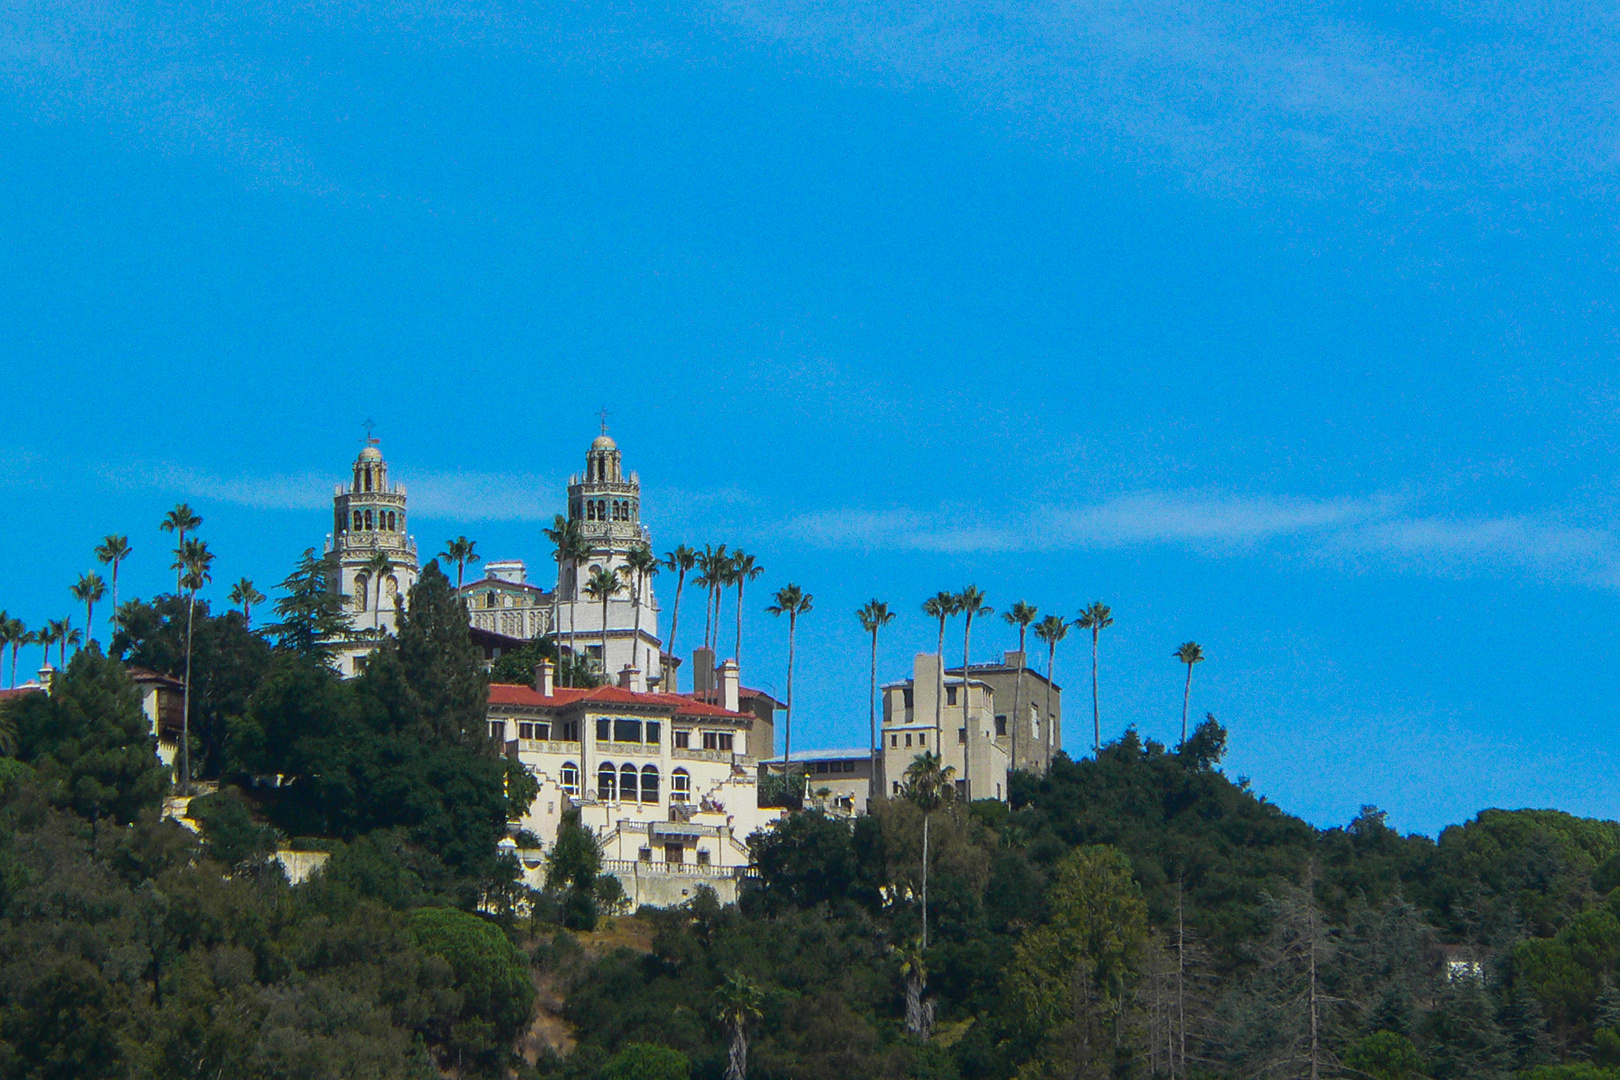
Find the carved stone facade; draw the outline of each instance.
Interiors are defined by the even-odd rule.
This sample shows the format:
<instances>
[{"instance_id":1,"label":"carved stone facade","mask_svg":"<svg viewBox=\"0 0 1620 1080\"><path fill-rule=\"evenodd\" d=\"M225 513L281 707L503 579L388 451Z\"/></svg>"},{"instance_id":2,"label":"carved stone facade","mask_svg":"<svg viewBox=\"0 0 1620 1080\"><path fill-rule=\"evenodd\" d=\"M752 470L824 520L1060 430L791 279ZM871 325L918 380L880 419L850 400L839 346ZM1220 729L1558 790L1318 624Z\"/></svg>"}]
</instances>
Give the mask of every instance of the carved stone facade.
<instances>
[{"instance_id":1,"label":"carved stone facade","mask_svg":"<svg viewBox=\"0 0 1620 1080\"><path fill-rule=\"evenodd\" d=\"M396 632L397 616L417 578L419 566L416 543L407 530L406 487L388 483L388 467L375 440L369 440L353 464L351 484L334 489L334 532L327 538L326 549L336 562L328 586L342 593L354 638L339 645L334 660L343 675L355 674L379 637Z\"/></svg>"}]
</instances>

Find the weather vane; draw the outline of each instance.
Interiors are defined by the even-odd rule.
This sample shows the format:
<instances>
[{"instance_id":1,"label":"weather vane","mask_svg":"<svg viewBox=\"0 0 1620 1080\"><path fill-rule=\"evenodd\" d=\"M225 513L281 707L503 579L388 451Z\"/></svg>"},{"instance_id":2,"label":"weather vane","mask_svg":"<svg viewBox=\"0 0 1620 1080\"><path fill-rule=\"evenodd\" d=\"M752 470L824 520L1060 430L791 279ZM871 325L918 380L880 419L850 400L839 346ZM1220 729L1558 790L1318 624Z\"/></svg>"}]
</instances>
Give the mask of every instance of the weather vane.
<instances>
[{"instance_id":1,"label":"weather vane","mask_svg":"<svg viewBox=\"0 0 1620 1080\"><path fill-rule=\"evenodd\" d=\"M373 420L369 419L362 424L366 432L366 441L371 444L377 441L372 437L372 433L376 425Z\"/></svg>"},{"instance_id":2,"label":"weather vane","mask_svg":"<svg viewBox=\"0 0 1620 1080\"><path fill-rule=\"evenodd\" d=\"M604 406L599 413L601 424L601 432L605 435L608 430L607 419L609 415L609 411Z\"/></svg>"}]
</instances>

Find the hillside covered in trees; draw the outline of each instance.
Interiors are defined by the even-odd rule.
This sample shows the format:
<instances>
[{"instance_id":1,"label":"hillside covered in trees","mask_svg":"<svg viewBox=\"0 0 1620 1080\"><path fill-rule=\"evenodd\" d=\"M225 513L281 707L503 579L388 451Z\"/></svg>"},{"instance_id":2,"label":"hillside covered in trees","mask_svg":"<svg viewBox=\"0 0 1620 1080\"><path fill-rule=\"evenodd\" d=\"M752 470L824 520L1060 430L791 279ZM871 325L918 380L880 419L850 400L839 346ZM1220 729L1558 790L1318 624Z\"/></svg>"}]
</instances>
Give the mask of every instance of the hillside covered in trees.
<instances>
[{"instance_id":1,"label":"hillside covered in trees","mask_svg":"<svg viewBox=\"0 0 1620 1080\"><path fill-rule=\"evenodd\" d=\"M566 829L550 857L547 890L531 894L498 846L525 781L483 736L484 674L448 580L426 569L400 631L354 681L332 676L317 645L330 605L312 563L292 577L273 633L254 633L237 614L197 613L193 652L196 773L220 787L189 807L200 834L160 815L169 785L121 660L175 672L186 605L170 597L132 607L108 659L93 645L74 658L50 695L20 695L0 718L0 1017L0 1077L396 1077L747 1078L1341 1077L1620 1080L1620 825L1548 811L1488 811L1434 839L1396 834L1371 807L1342 829L1316 830L1220 772L1227 733L1211 719L1177 750L1127 735L1091 760L1059 759L1047 777L1015 776L1012 803L941 804L928 814L927 948L923 948L923 811L897 799L856 820L795 813L750 841L756 867L738 908L723 908L704 889L683 909L623 913L586 832ZM271 854L288 843L332 852L325 869L291 887Z\"/></svg>"}]
</instances>

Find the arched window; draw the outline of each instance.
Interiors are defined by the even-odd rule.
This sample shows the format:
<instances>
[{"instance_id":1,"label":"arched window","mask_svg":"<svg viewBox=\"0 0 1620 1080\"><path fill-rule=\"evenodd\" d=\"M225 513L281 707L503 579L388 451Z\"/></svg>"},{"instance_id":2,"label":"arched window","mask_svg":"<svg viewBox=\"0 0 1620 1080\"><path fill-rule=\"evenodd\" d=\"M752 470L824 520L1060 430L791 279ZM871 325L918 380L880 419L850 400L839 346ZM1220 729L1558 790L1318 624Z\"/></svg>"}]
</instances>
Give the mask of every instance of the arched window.
<instances>
[{"instance_id":1,"label":"arched window","mask_svg":"<svg viewBox=\"0 0 1620 1080\"><path fill-rule=\"evenodd\" d=\"M387 531L396 531L396 512L389 512L387 516Z\"/></svg>"},{"instance_id":2,"label":"arched window","mask_svg":"<svg viewBox=\"0 0 1620 1080\"><path fill-rule=\"evenodd\" d=\"M598 500L598 520L607 521L607 504L606 500Z\"/></svg>"},{"instance_id":3,"label":"arched window","mask_svg":"<svg viewBox=\"0 0 1620 1080\"><path fill-rule=\"evenodd\" d=\"M596 506L594 501L587 501L586 506L586 521L594 521L596 516Z\"/></svg>"},{"instance_id":4,"label":"arched window","mask_svg":"<svg viewBox=\"0 0 1620 1080\"><path fill-rule=\"evenodd\" d=\"M353 529L359 532L363 527L363 520L361 511L357 509L353 511Z\"/></svg>"},{"instance_id":5,"label":"arched window","mask_svg":"<svg viewBox=\"0 0 1620 1080\"><path fill-rule=\"evenodd\" d=\"M615 767L610 763L603 763L599 769L597 795L600 800L611 800L616 798L616 781L617 773Z\"/></svg>"},{"instance_id":6,"label":"arched window","mask_svg":"<svg viewBox=\"0 0 1620 1080\"><path fill-rule=\"evenodd\" d=\"M495 608L497 605L497 594L492 590L485 594L485 606L488 608Z\"/></svg>"},{"instance_id":7,"label":"arched window","mask_svg":"<svg viewBox=\"0 0 1620 1080\"><path fill-rule=\"evenodd\" d=\"M370 492L373 490L372 483L372 472L369 466L364 471L364 492Z\"/></svg>"},{"instance_id":8,"label":"arched window","mask_svg":"<svg viewBox=\"0 0 1620 1080\"><path fill-rule=\"evenodd\" d=\"M373 531L375 527L374 524L374 512L368 509L365 513L365 529L368 531Z\"/></svg>"},{"instance_id":9,"label":"arched window","mask_svg":"<svg viewBox=\"0 0 1620 1080\"><path fill-rule=\"evenodd\" d=\"M577 796L579 789L579 772L577 764L570 762L565 762L560 771L560 781L564 793L570 796Z\"/></svg>"},{"instance_id":10,"label":"arched window","mask_svg":"<svg viewBox=\"0 0 1620 1080\"><path fill-rule=\"evenodd\" d=\"M659 786L660 780L657 768L648 764L641 769L641 786L640 797L642 803L657 803L659 799Z\"/></svg>"},{"instance_id":11,"label":"arched window","mask_svg":"<svg viewBox=\"0 0 1620 1080\"><path fill-rule=\"evenodd\" d=\"M355 609L362 612L366 610L369 593L369 577L364 574L360 574L355 577L353 602Z\"/></svg>"},{"instance_id":12,"label":"arched window","mask_svg":"<svg viewBox=\"0 0 1620 1080\"><path fill-rule=\"evenodd\" d=\"M683 768L677 768L672 775L671 801L677 803L686 803L690 801L691 782L689 772Z\"/></svg>"},{"instance_id":13,"label":"arched window","mask_svg":"<svg viewBox=\"0 0 1620 1080\"><path fill-rule=\"evenodd\" d=\"M625 801L636 801L638 784L636 766L627 763L622 769L620 775L620 787L621 799Z\"/></svg>"}]
</instances>

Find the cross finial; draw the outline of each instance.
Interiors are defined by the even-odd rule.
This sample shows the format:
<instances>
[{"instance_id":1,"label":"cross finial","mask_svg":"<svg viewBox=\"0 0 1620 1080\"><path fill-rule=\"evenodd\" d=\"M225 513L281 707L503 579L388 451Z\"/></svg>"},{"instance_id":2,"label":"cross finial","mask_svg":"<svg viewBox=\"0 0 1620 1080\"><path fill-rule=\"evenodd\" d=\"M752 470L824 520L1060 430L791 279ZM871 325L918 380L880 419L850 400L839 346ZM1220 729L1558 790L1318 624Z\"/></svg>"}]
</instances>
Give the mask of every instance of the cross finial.
<instances>
[{"instance_id":1,"label":"cross finial","mask_svg":"<svg viewBox=\"0 0 1620 1080\"><path fill-rule=\"evenodd\" d=\"M372 437L372 433L376 425L373 420L369 419L362 424L366 432L366 441L371 444L377 441Z\"/></svg>"},{"instance_id":2,"label":"cross finial","mask_svg":"<svg viewBox=\"0 0 1620 1080\"><path fill-rule=\"evenodd\" d=\"M606 434L608 430L607 419L609 415L609 411L604 406L599 412L601 424L601 433Z\"/></svg>"}]
</instances>

